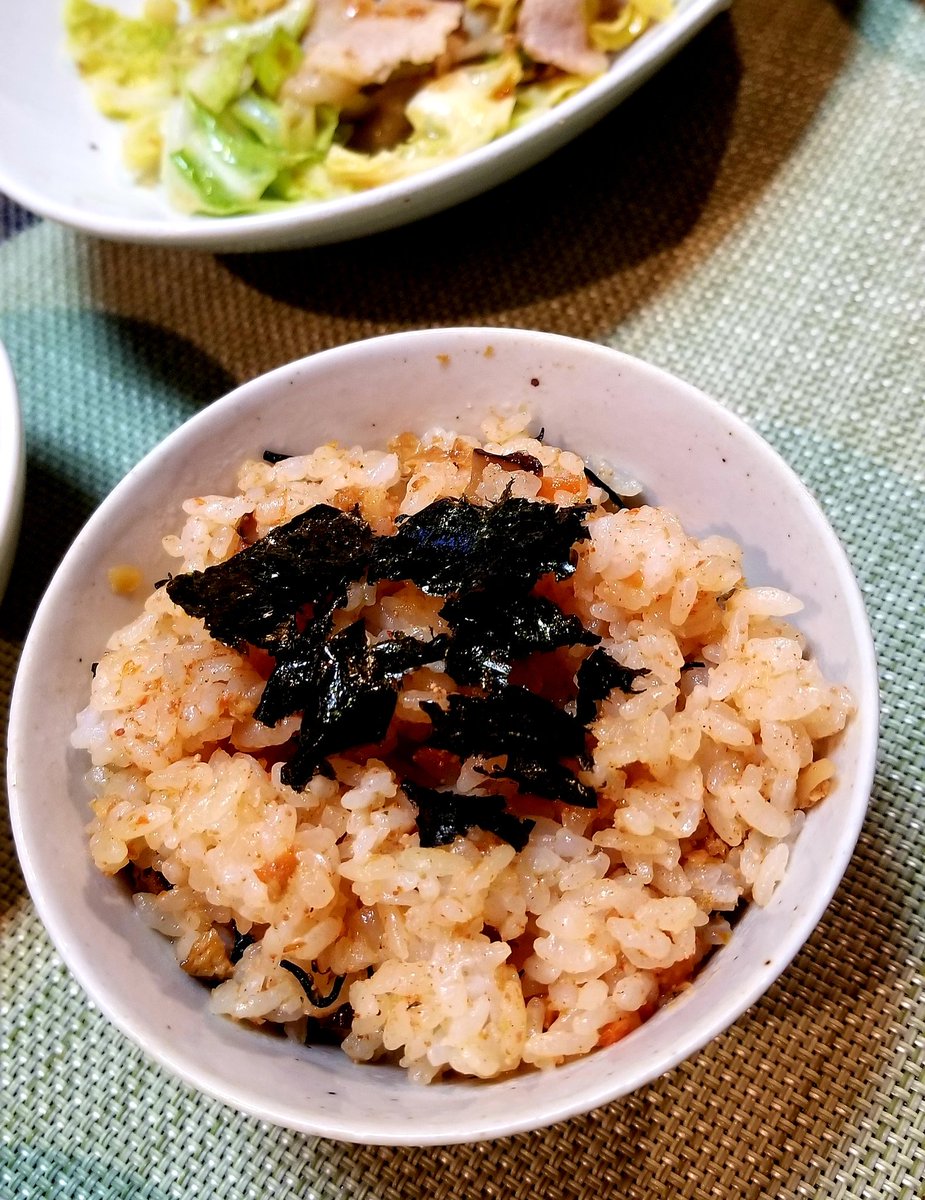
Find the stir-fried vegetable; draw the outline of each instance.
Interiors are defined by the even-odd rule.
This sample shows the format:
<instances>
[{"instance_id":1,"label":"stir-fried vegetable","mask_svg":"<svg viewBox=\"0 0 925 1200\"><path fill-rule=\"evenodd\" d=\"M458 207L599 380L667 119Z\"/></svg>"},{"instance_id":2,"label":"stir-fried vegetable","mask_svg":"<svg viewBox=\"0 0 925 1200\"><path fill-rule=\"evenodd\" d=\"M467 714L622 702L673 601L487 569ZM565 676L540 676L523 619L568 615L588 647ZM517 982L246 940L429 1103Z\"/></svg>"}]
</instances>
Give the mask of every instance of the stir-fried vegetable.
<instances>
[{"instance_id":1,"label":"stir-fried vegetable","mask_svg":"<svg viewBox=\"0 0 925 1200\"><path fill-rule=\"evenodd\" d=\"M299 200L332 198L395 181L469 153L554 107L607 68L607 56L636 40L651 23L670 16L673 0L193 0L180 11L174 0L149 0L135 18L88 0L66 0L65 17L69 50L103 114L127 122L124 159L140 182L163 182L170 202L181 210L217 215L252 212Z\"/></svg>"}]
</instances>

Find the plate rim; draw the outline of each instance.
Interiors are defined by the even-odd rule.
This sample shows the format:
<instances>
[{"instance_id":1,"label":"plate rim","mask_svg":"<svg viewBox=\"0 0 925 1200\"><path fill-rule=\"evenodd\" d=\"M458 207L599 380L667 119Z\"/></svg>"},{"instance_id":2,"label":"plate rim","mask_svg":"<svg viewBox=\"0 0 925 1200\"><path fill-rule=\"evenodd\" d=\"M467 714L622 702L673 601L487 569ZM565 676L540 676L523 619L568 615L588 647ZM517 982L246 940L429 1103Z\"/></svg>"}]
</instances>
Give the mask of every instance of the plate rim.
<instances>
[{"instance_id":1,"label":"plate rim","mask_svg":"<svg viewBox=\"0 0 925 1200\"><path fill-rule=\"evenodd\" d=\"M203 250L268 249L329 243L395 227L466 200L527 169L596 122L650 76L713 18L730 7L732 0L691 0L670 19L654 26L618 56L604 74L548 112L481 147L416 175L333 200L299 202L275 212L216 217L165 212L163 219L146 216L109 216L49 196L5 164L0 141L0 190L28 210L66 226L108 240Z\"/></svg>"}]
</instances>

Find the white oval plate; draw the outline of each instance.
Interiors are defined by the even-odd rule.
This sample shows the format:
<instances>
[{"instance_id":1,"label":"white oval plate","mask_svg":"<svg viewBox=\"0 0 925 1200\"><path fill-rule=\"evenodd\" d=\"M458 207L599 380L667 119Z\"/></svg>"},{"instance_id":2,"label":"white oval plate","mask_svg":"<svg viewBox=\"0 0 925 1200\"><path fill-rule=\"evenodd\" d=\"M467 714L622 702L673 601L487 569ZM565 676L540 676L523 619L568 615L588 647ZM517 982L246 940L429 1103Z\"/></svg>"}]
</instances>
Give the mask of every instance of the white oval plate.
<instances>
[{"instance_id":1,"label":"white oval plate","mask_svg":"<svg viewBox=\"0 0 925 1200\"><path fill-rule=\"evenodd\" d=\"M4 4L0 9L0 189L34 212L92 234L113 240L225 251L247 251L312 245L339 241L397 226L453 205L491 187L540 160L595 122L658 69L731 0L678 0L674 18L651 29L616 58L608 72L549 113L481 149L418 176L333 201L297 204L281 211L224 218L188 216L170 209L159 190L136 185L121 164L122 126L99 115L65 52L61 8L57 3ZM114 7L137 14L141 0L107 0Z\"/></svg>"},{"instance_id":2,"label":"white oval plate","mask_svg":"<svg viewBox=\"0 0 925 1200\"><path fill-rule=\"evenodd\" d=\"M0 344L0 599L2 599L16 549L21 517L24 477L24 440L15 381L9 359L1 342Z\"/></svg>"},{"instance_id":3,"label":"white oval plate","mask_svg":"<svg viewBox=\"0 0 925 1200\"><path fill-rule=\"evenodd\" d=\"M722 406L665 372L604 347L553 335L509 329L447 329L386 336L320 353L254 379L193 417L131 471L78 535L45 595L24 648L11 706L8 765L11 818L24 874L39 912L67 965L105 1014L159 1062L203 1091L258 1117L301 1131L354 1142L421 1145L473 1141L535 1129L625 1095L678 1063L728 1026L772 984L814 928L846 868L866 810L877 742L878 694L873 645L859 590L839 541L805 486L761 438ZM398 430L450 425L473 434L490 408L525 403L552 443L599 455L642 480L648 500L676 508L691 534L724 533L740 541L751 580L790 589L806 603L796 620L827 677L848 684L858 708L834 751L838 785L808 817L783 880L766 908L748 908L727 947L713 956L690 988L618 1044L545 1072L525 1071L486 1084L460 1078L423 1088L392 1065L359 1065L331 1047L301 1047L211 1015L200 983L178 969L170 944L142 925L122 885L95 872L87 847L86 756L68 747L76 712L87 703L91 663L100 657L108 635L136 615L142 599L112 595L105 568L121 561L139 564L147 590L172 567L159 541L179 520L182 497L233 489L236 465L266 448L294 452L329 440L380 448Z\"/></svg>"}]
</instances>

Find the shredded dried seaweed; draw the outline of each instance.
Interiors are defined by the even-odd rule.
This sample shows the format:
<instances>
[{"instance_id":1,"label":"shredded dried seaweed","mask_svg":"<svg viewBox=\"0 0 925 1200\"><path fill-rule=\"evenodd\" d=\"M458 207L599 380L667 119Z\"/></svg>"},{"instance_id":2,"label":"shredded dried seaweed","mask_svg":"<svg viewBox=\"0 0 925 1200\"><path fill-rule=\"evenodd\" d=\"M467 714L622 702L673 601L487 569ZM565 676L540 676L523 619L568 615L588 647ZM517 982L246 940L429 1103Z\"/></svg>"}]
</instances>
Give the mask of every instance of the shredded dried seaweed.
<instances>
[{"instance_id":1,"label":"shredded dried seaweed","mask_svg":"<svg viewBox=\"0 0 925 1200\"><path fill-rule=\"evenodd\" d=\"M340 1045L351 1030L355 1013L349 1002L338 1006L334 1012L320 1017L310 1016L306 1018L304 1041L305 1045Z\"/></svg>"},{"instance_id":2,"label":"shredded dried seaweed","mask_svg":"<svg viewBox=\"0 0 925 1200\"><path fill-rule=\"evenodd\" d=\"M500 583L527 591L543 574L551 573L561 579L573 574L572 549L574 543L589 537L584 522L592 507L586 504L564 507L509 496L490 506L478 506L465 499L449 498L436 501L415 514L402 519L394 535L376 540L368 579L410 580L429 595L448 596Z\"/></svg>"},{"instance_id":3,"label":"shredded dried seaweed","mask_svg":"<svg viewBox=\"0 0 925 1200\"><path fill-rule=\"evenodd\" d=\"M593 788L582 783L571 769L558 761L539 757L530 757L518 754L508 754L506 763L497 763L481 771L489 778L510 780L516 783L521 792L579 807L597 808L597 794Z\"/></svg>"},{"instance_id":4,"label":"shredded dried seaweed","mask_svg":"<svg viewBox=\"0 0 925 1200\"><path fill-rule=\"evenodd\" d=\"M271 465L275 465L292 457L291 454L265 449L262 455L263 461Z\"/></svg>"},{"instance_id":5,"label":"shredded dried seaweed","mask_svg":"<svg viewBox=\"0 0 925 1200\"><path fill-rule=\"evenodd\" d=\"M292 703L301 707L303 717L295 756L281 769L282 782L297 790L302 790L328 756L361 745L380 741L385 735L396 707L398 685L403 675L421 665L441 659L445 653L448 640L444 635L426 642L398 634L388 641L369 646L363 622L357 622L321 643L314 661L316 674L312 678L298 681L293 691ZM279 688L274 694L274 713L283 711L284 701Z\"/></svg>"},{"instance_id":6,"label":"shredded dried seaweed","mask_svg":"<svg viewBox=\"0 0 925 1200\"><path fill-rule=\"evenodd\" d=\"M238 929L236 922L232 920L230 928L233 939L233 944L229 954L230 961L234 966L239 962L247 948L254 943L255 939L251 933L241 933Z\"/></svg>"},{"instance_id":7,"label":"shredded dried seaweed","mask_svg":"<svg viewBox=\"0 0 925 1200\"><path fill-rule=\"evenodd\" d=\"M476 448L474 452L476 456L483 458L498 465L524 471L541 476L543 471L543 465L535 456L523 451L515 451L508 454L498 454L487 451L481 448Z\"/></svg>"},{"instance_id":8,"label":"shredded dried seaweed","mask_svg":"<svg viewBox=\"0 0 925 1200\"><path fill-rule=\"evenodd\" d=\"M598 647L583 661L576 676L578 691L576 710L576 719L586 726L596 718L597 704L607 698L615 688L627 694L634 694L636 690L633 685L636 679L649 673L648 669L635 669L623 666L602 649Z\"/></svg>"},{"instance_id":9,"label":"shredded dried seaweed","mask_svg":"<svg viewBox=\"0 0 925 1200\"><path fill-rule=\"evenodd\" d=\"M589 763L585 725L598 703L616 685L629 690L636 675L596 650L579 669L577 718L531 690L508 683L513 664L520 658L573 645L594 646L600 639L549 599L529 594L542 575L566 578L574 572L573 544L588 537L585 523L591 504L562 507L506 496L485 507L457 498L439 500L400 522L393 536L375 537L360 516L325 505L315 506L215 567L166 580L169 595L189 613L203 619L214 637L231 645L251 644L272 652L274 663L255 715L271 727L289 715L302 714L301 728L281 775L284 784L301 791L317 771L330 774L329 756L383 741L394 714L401 677L418 667L443 660L458 685L479 688L485 695L452 694L445 709L428 701L422 705L432 724L429 745L460 756L501 757L490 773L511 780L528 793L585 806L595 804L594 794L561 759ZM412 581L427 593L447 598L441 613L453 632L425 642L402 634L372 645L361 620L332 635L336 610L345 603L349 584L367 573L370 580ZM475 797L482 814L478 824L509 839L519 837L515 818L505 813L503 796ZM517 470L542 470L533 455L485 455ZM472 808L430 828L429 836L440 836L471 818ZM440 800L447 813L453 801Z\"/></svg>"},{"instance_id":10,"label":"shredded dried seaweed","mask_svg":"<svg viewBox=\"0 0 925 1200\"><path fill-rule=\"evenodd\" d=\"M417 823L421 847L429 848L450 844L459 836L466 836L474 827L494 834L519 851L525 846L535 822L529 819L516 817L506 811L506 802L503 796L474 794L464 795L450 791L438 791L405 780L401 787L417 811Z\"/></svg>"},{"instance_id":11,"label":"shredded dried seaweed","mask_svg":"<svg viewBox=\"0 0 925 1200\"><path fill-rule=\"evenodd\" d=\"M291 633L294 616L307 604L321 602L332 594L344 596L348 583L363 576L375 538L367 524L359 516L325 505L317 505L274 529L252 545L241 550L226 561L198 572L174 576L166 585L169 597L191 615L203 619L212 635L230 646L246 642L273 651Z\"/></svg>"},{"instance_id":12,"label":"shredded dried seaweed","mask_svg":"<svg viewBox=\"0 0 925 1200\"><path fill-rule=\"evenodd\" d=\"M286 716L312 709L317 703L317 698L322 659L325 651L325 642L331 630L334 608L330 605L306 623L302 631L287 631L276 654L274 666L266 682L261 698L254 715L257 720L268 726L273 726Z\"/></svg>"},{"instance_id":13,"label":"shredded dried seaweed","mask_svg":"<svg viewBox=\"0 0 925 1200\"><path fill-rule=\"evenodd\" d=\"M468 593L451 598L439 612L455 634L446 656L447 670L457 683L489 687L506 683L514 661L536 652L544 652L571 645L596 645L601 639L586 629L578 617L566 614L550 600L529 594L505 593L493 589Z\"/></svg>"},{"instance_id":14,"label":"shredded dried seaweed","mask_svg":"<svg viewBox=\"0 0 925 1200\"><path fill-rule=\"evenodd\" d=\"M448 695L446 710L435 702L425 701L420 705L430 718L433 726L430 744L439 749L448 750L464 758L474 755L489 756L504 754L514 754L545 760L566 757L587 761L586 732L584 725L552 702L520 686L509 686L484 696L455 693Z\"/></svg>"},{"instance_id":15,"label":"shredded dried seaweed","mask_svg":"<svg viewBox=\"0 0 925 1200\"><path fill-rule=\"evenodd\" d=\"M624 499L611 487L607 484L593 471L589 467L585 466L584 473L587 479L595 486L604 491L610 501L616 508L621 509L628 507Z\"/></svg>"},{"instance_id":16,"label":"shredded dried seaweed","mask_svg":"<svg viewBox=\"0 0 925 1200\"><path fill-rule=\"evenodd\" d=\"M328 1008L335 1004L343 988L346 979L345 975L336 976L330 990L325 996L316 989L314 976L290 960L281 959L279 965L295 977L313 1008L321 1009ZM316 970L316 964L312 963L312 969Z\"/></svg>"},{"instance_id":17,"label":"shredded dried seaweed","mask_svg":"<svg viewBox=\"0 0 925 1200\"><path fill-rule=\"evenodd\" d=\"M369 647L368 653L374 659L378 666L388 677L397 681L405 674L421 666L436 662L444 658L451 640L445 635L438 635L427 641L420 640L403 633L395 633L388 640L379 642Z\"/></svg>"}]
</instances>

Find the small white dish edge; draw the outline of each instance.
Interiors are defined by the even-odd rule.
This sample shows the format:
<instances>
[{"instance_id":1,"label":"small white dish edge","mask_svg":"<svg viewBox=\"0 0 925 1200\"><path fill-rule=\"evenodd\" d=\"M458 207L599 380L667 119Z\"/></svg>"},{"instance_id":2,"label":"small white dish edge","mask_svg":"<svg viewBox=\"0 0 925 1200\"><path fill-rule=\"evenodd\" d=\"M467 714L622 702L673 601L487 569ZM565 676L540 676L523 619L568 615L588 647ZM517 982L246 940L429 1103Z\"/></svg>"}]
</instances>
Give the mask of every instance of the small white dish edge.
<instances>
[{"instance_id":1,"label":"small white dish edge","mask_svg":"<svg viewBox=\"0 0 925 1200\"><path fill-rule=\"evenodd\" d=\"M17 546L21 522L25 474L25 452L23 428L16 383L9 357L2 343L0 343L0 601L5 592Z\"/></svg>"}]
</instances>

